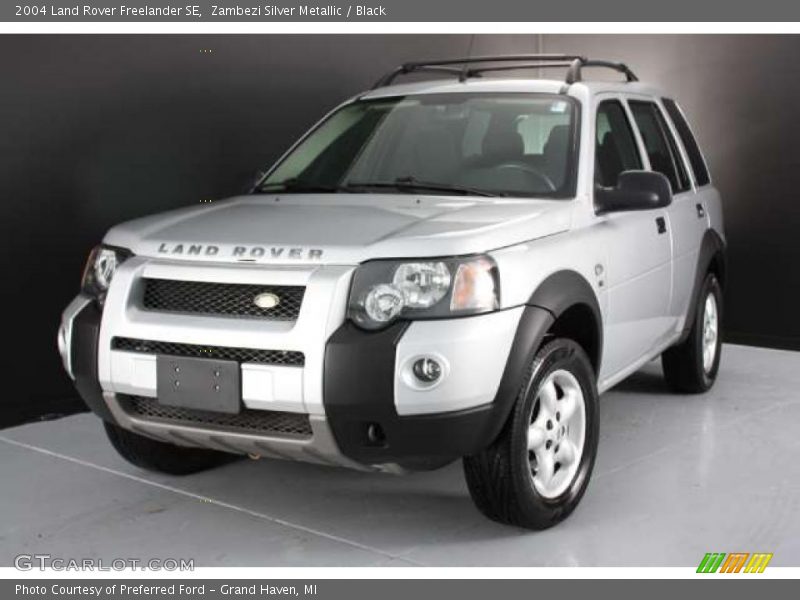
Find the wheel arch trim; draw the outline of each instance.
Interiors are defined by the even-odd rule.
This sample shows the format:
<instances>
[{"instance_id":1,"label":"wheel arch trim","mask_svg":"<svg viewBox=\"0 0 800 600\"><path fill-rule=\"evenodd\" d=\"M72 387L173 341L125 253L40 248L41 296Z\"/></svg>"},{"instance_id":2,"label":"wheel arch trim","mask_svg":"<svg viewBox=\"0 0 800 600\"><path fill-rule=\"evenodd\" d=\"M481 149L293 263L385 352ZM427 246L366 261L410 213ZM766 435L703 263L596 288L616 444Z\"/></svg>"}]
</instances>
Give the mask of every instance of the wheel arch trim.
<instances>
[{"instance_id":1,"label":"wheel arch trim","mask_svg":"<svg viewBox=\"0 0 800 600\"><path fill-rule=\"evenodd\" d=\"M597 374L601 363L603 342L602 319L599 302L589 282L577 271L563 270L554 273L545 278L531 295L519 321L510 352L493 405L495 416L491 436L492 441L500 433L510 414L522 386L526 385L524 377L536 354L553 326L567 311L576 307L585 307L591 312L595 329L592 333L596 336L595 356L591 356L589 348L585 350L596 367Z\"/></svg>"},{"instance_id":2,"label":"wheel arch trim","mask_svg":"<svg viewBox=\"0 0 800 600\"><path fill-rule=\"evenodd\" d=\"M597 373L599 373L602 360L603 336L603 320L599 302L594 290L589 282L580 273L570 270L562 270L552 274L543 280L530 297L527 304L547 310L556 322L568 310L578 307L585 307L591 312L594 329L591 333L596 341L595 348L584 348L593 364Z\"/></svg>"},{"instance_id":3,"label":"wheel arch trim","mask_svg":"<svg viewBox=\"0 0 800 600\"><path fill-rule=\"evenodd\" d=\"M720 286L724 290L727 277L726 243L715 229L707 229L703 236L700 247L689 304L685 317L684 326L677 344L682 343L689 336L694 320L691 316L695 313L698 301L698 296L706 276L713 264L717 267Z\"/></svg>"}]
</instances>

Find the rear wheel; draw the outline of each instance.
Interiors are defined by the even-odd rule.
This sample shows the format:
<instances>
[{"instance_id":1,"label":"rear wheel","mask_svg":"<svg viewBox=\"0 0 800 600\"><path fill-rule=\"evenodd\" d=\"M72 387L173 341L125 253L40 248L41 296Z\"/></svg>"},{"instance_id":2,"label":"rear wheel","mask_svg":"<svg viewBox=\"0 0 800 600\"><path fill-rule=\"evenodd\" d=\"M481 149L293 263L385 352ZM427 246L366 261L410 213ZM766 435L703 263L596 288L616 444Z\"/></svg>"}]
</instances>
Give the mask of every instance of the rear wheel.
<instances>
[{"instance_id":1,"label":"rear wheel","mask_svg":"<svg viewBox=\"0 0 800 600\"><path fill-rule=\"evenodd\" d=\"M123 458L132 464L144 469L174 475L186 475L213 468L237 459L237 455L205 449L183 447L151 439L129 431L104 421L105 430L112 445Z\"/></svg>"},{"instance_id":2,"label":"rear wheel","mask_svg":"<svg viewBox=\"0 0 800 600\"><path fill-rule=\"evenodd\" d=\"M544 345L537 353L523 382L512 413L497 440L481 454L464 458L464 469L469 491L477 507L489 518L501 522L531 529L546 529L565 519L576 507L586 489L595 460L598 440L598 396L593 368L583 349L571 339L556 339Z\"/></svg>"},{"instance_id":3,"label":"rear wheel","mask_svg":"<svg viewBox=\"0 0 800 600\"><path fill-rule=\"evenodd\" d=\"M701 393L710 389L714 384L718 371L721 354L722 332L722 290L714 273L709 273L701 288L690 332L686 340L680 344L665 351L662 355L662 363L665 378L670 388L679 393Z\"/></svg>"}]
</instances>

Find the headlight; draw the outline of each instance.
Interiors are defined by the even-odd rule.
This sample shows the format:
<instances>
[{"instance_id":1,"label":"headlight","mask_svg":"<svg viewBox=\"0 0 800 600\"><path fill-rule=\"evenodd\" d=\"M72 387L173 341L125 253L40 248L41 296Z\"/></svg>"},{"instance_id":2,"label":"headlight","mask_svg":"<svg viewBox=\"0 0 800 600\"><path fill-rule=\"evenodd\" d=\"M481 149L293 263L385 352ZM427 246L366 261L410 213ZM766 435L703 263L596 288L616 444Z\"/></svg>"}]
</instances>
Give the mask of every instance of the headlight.
<instances>
[{"instance_id":1,"label":"headlight","mask_svg":"<svg viewBox=\"0 0 800 600\"><path fill-rule=\"evenodd\" d=\"M364 329L380 329L398 318L419 319L442 318L487 312L497 309L499 305L499 288L496 265L492 259L486 256L440 259L429 261L370 261L360 266L354 276L349 298L348 317Z\"/></svg>"},{"instance_id":2,"label":"headlight","mask_svg":"<svg viewBox=\"0 0 800 600\"><path fill-rule=\"evenodd\" d=\"M393 286L402 293L407 308L430 308L440 301L447 293L450 287L451 275L449 268L444 262L422 263L406 263L398 266L393 277Z\"/></svg>"},{"instance_id":3,"label":"headlight","mask_svg":"<svg viewBox=\"0 0 800 600\"><path fill-rule=\"evenodd\" d=\"M101 245L94 248L88 258L83 274L81 287L83 292L95 298L102 307L106 294L118 266L133 254L128 250L110 246Z\"/></svg>"}]
</instances>

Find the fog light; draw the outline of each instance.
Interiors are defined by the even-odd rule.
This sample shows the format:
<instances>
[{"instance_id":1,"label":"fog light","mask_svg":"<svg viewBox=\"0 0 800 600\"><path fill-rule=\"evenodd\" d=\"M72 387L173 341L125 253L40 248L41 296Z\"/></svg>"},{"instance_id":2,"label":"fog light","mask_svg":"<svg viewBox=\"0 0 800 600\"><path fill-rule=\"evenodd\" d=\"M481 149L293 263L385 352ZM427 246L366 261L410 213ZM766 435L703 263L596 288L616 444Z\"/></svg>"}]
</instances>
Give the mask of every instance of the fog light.
<instances>
[{"instance_id":1,"label":"fog light","mask_svg":"<svg viewBox=\"0 0 800 600\"><path fill-rule=\"evenodd\" d=\"M442 371L442 367L439 362L431 358L426 357L415 361L412 368L414 374L417 379L424 383L429 384L436 382L441 377Z\"/></svg>"},{"instance_id":2,"label":"fog light","mask_svg":"<svg viewBox=\"0 0 800 600\"><path fill-rule=\"evenodd\" d=\"M367 426L367 440L369 444L379 446L384 444L386 439L384 432L380 424L372 423Z\"/></svg>"}]
</instances>

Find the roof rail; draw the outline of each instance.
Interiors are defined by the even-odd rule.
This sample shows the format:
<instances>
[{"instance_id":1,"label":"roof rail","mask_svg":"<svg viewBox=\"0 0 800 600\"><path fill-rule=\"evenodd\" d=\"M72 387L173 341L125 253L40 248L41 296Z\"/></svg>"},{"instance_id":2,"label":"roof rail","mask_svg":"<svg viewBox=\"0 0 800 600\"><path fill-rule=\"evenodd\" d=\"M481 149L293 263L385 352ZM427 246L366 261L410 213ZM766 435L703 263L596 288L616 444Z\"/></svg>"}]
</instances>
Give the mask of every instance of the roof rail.
<instances>
[{"instance_id":1,"label":"roof rail","mask_svg":"<svg viewBox=\"0 0 800 600\"><path fill-rule=\"evenodd\" d=\"M388 86L399 76L420 72L436 72L457 75L462 82L471 77L479 77L484 72L522 69L567 67L566 83L571 84L582 80L582 67L599 67L612 69L624 74L627 82L639 81L636 75L623 63L600 60L591 60L584 56L563 54L523 54L515 55L484 56L428 61L418 61L405 63L385 75L374 84L372 89ZM481 65L481 63L506 63L499 65Z\"/></svg>"},{"instance_id":2,"label":"roof rail","mask_svg":"<svg viewBox=\"0 0 800 600\"><path fill-rule=\"evenodd\" d=\"M568 85L582 80L582 67L599 67L612 69L625 75L627 82L634 82L639 81L637 77L626 64L619 62L614 62L602 60L595 60L581 59L573 62L568 71L565 80Z\"/></svg>"}]
</instances>

